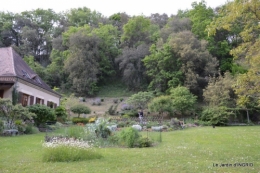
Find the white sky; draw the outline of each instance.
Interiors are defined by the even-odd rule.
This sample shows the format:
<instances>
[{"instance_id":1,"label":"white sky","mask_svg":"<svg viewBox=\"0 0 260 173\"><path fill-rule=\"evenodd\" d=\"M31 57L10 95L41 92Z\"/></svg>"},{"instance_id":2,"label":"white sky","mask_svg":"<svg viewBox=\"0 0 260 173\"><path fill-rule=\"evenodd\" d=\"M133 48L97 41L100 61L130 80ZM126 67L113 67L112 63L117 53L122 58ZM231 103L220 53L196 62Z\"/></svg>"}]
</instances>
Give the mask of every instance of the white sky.
<instances>
[{"instance_id":1,"label":"white sky","mask_svg":"<svg viewBox=\"0 0 260 173\"><path fill-rule=\"evenodd\" d=\"M99 12L108 17L113 14L120 12L125 12L129 15L133 16L134 15L140 15L142 14L148 16L152 13L158 13L162 14L165 13L169 15L172 14L176 14L179 9L183 10L191 8L191 3L195 1L199 2L202 0L4 0L0 6L0 11L7 11L15 13L19 13L23 11L28 11L33 10L38 8L45 9L52 9L56 12L66 11L72 8L85 7L89 8L93 11L95 10ZM223 5L228 1L226 0L204 0L207 2L207 6L214 8L218 6Z\"/></svg>"}]
</instances>

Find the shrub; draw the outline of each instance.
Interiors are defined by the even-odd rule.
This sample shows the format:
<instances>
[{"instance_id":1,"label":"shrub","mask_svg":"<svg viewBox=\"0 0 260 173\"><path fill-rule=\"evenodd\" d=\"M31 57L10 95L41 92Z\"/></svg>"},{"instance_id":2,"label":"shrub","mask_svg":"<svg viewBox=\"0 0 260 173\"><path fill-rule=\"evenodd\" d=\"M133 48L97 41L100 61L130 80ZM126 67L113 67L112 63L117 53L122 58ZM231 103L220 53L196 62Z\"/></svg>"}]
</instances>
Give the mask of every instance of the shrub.
<instances>
[{"instance_id":1,"label":"shrub","mask_svg":"<svg viewBox=\"0 0 260 173\"><path fill-rule=\"evenodd\" d=\"M141 137L143 138L139 138L139 139L137 143L138 143L138 147L140 148L147 147L151 147L152 146L152 142L149 138L145 137Z\"/></svg>"},{"instance_id":2,"label":"shrub","mask_svg":"<svg viewBox=\"0 0 260 173\"><path fill-rule=\"evenodd\" d=\"M4 124L2 120L0 120L0 134L2 132L4 128Z\"/></svg>"},{"instance_id":3,"label":"shrub","mask_svg":"<svg viewBox=\"0 0 260 173\"><path fill-rule=\"evenodd\" d=\"M72 140L66 140L66 143L58 143L58 145L54 145L50 142L44 144L44 148L43 161L48 162L65 162L80 161L94 159L100 159L102 156L93 149L91 149L89 145L85 142L84 141Z\"/></svg>"},{"instance_id":4,"label":"shrub","mask_svg":"<svg viewBox=\"0 0 260 173\"><path fill-rule=\"evenodd\" d=\"M134 108L129 104L124 103L123 105L122 103L121 110L123 111L130 110Z\"/></svg>"},{"instance_id":5,"label":"shrub","mask_svg":"<svg viewBox=\"0 0 260 173\"><path fill-rule=\"evenodd\" d=\"M91 113L91 112L90 108L86 106L81 104L79 104L72 106L70 109L72 112L78 114L78 117L80 117L80 114L87 114Z\"/></svg>"},{"instance_id":6,"label":"shrub","mask_svg":"<svg viewBox=\"0 0 260 173\"><path fill-rule=\"evenodd\" d=\"M27 108L29 108L29 112L35 113L36 115L36 117L33 117L34 121L37 126L41 126L39 125L44 124L48 121L52 121L56 120L56 116L53 109L50 108L45 105L35 104L36 105L32 105Z\"/></svg>"},{"instance_id":7,"label":"shrub","mask_svg":"<svg viewBox=\"0 0 260 173\"><path fill-rule=\"evenodd\" d=\"M140 136L137 130L131 127L129 127L124 129L118 133L119 141L121 144L126 146L130 148L133 148L138 141L138 140Z\"/></svg>"},{"instance_id":8,"label":"shrub","mask_svg":"<svg viewBox=\"0 0 260 173\"><path fill-rule=\"evenodd\" d=\"M89 123L95 123L96 119L96 117L93 117L89 119Z\"/></svg>"},{"instance_id":9,"label":"shrub","mask_svg":"<svg viewBox=\"0 0 260 173\"><path fill-rule=\"evenodd\" d=\"M67 137L79 139L83 139L85 136L85 132L83 127L81 126L71 126L67 128L65 134Z\"/></svg>"},{"instance_id":10,"label":"shrub","mask_svg":"<svg viewBox=\"0 0 260 173\"><path fill-rule=\"evenodd\" d=\"M211 107L204 110L203 109L202 116L199 118L203 121L205 121L211 124L212 125L225 125L227 124L230 117L233 113L229 111L228 110L226 107L222 106L220 107Z\"/></svg>"},{"instance_id":11,"label":"shrub","mask_svg":"<svg viewBox=\"0 0 260 173\"><path fill-rule=\"evenodd\" d=\"M92 105L96 105L100 106L101 104L101 99L99 98L97 98L93 100Z\"/></svg>"},{"instance_id":12,"label":"shrub","mask_svg":"<svg viewBox=\"0 0 260 173\"><path fill-rule=\"evenodd\" d=\"M25 129L24 134L34 134L39 133L39 132L38 128L37 128L31 124L27 125Z\"/></svg>"},{"instance_id":13,"label":"shrub","mask_svg":"<svg viewBox=\"0 0 260 173\"><path fill-rule=\"evenodd\" d=\"M73 124L84 123L82 124L87 124L89 122L89 118L73 117L72 120Z\"/></svg>"},{"instance_id":14,"label":"shrub","mask_svg":"<svg viewBox=\"0 0 260 173\"><path fill-rule=\"evenodd\" d=\"M113 101L116 105L118 103L118 99L113 99Z\"/></svg>"},{"instance_id":15,"label":"shrub","mask_svg":"<svg viewBox=\"0 0 260 173\"><path fill-rule=\"evenodd\" d=\"M123 112L128 115L130 117L138 117L138 111L134 110L130 110Z\"/></svg>"},{"instance_id":16,"label":"shrub","mask_svg":"<svg viewBox=\"0 0 260 173\"><path fill-rule=\"evenodd\" d=\"M126 123L122 121L121 121L116 125L120 128L126 127Z\"/></svg>"},{"instance_id":17,"label":"shrub","mask_svg":"<svg viewBox=\"0 0 260 173\"><path fill-rule=\"evenodd\" d=\"M111 105L108 111L109 115L115 115L115 114L117 110L118 104L115 106Z\"/></svg>"},{"instance_id":18,"label":"shrub","mask_svg":"<svg viewBox=\"0 0 260 173\"><path fill-rule=\"evenodd\" d=\"M67 118L67 113L65 107L61 106L58 106L55 110L55 114L57 118L57 120L61 122L65 122Z\"/></svg>"}]
</instances>

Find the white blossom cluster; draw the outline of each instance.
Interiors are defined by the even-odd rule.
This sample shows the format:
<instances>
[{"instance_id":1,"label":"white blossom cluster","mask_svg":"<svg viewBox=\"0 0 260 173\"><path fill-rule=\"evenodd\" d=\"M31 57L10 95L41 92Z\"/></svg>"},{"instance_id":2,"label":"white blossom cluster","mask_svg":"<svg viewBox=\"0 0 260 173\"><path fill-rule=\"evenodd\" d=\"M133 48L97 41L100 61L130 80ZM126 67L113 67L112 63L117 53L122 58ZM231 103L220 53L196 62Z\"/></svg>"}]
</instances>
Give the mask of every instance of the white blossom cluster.
<instances>
[{"instance_id":1,"label":"white blossom cluster","mask_svg":"<svg viewBox=\"0 0 260 173\"><path fill-rule=\"evenodd\" d=\"M71 138L67 138L53 137L51 141L49 142L47 142L43 143L43 147L50 148L61 147L59 146L73 147L85 149L91 148L93 146L90 143L90 142L78 139Z\"/></svg>"}]
</instances>

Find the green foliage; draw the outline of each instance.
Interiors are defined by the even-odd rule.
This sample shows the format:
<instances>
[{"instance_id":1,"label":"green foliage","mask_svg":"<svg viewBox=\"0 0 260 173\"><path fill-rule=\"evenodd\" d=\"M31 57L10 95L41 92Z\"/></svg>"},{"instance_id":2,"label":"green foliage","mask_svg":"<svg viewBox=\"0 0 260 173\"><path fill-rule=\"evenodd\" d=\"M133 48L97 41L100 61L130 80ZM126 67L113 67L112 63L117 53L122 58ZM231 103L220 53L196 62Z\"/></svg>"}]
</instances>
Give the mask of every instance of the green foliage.
<instances>
[{"instance_id":1,"label":"green foliage","mask_svg":"<svg viewBox=\"0 0 260 173\"><path fill-rule=\"evenodd\" d=\"M54 112L54 110L49 107L46 106L46 105L34 104L36 105L32 105L28 107L29 111L30 112L36 114L36 117L33 118L36 125L38 126L43 125L48 121L54 121L56 120L56 116Z\"/></svg>"},{"instance_id":2,"label":"green foliage","mask_svg":"<svg viewBox=\"0 0 260 173\"><path fill-rule=\"evenodd\" d=\"M204 109L200 118L200 120L208 122L212 125L223 126L223 125L227 125L228 121L231 116L234 116L234 113L227 109L227 107L222 106L220 107L209 107Z\"/></svg>"},{"instance_id":3,"label":"green foliage","mask_svg":"<svg viewBox=\"0 0 260 173\"><path fill-rule=\"evenodd\" d=\"M175 88L172 88L170 91L171 94L170 95L172 99L172 104L174 109L181 112L182 114L186 111L188 111L193 110L197 99L198 98L191 93L190 92L188 88L180 86L179 86Z\"/></svg>"},{"instance_id":4,"label":"green foliage","mask_svg":"<svg viewBox=\"0 0 260 173\"><path fill-rule=\"evenodd\" d=\"M25 127L24 134L34 134L39 133L39 132L38 128L32 125L33 124L29 124Z\"/></svg>"},{"instance_id":5,"label":"green foliage","mask_svg":"<svg viewBox=\"0 0 260 173\"><path fill-rule=\"evenodd\" d=\"M67 112L64 106L58 106L55 110L55 114L57 118L58 122L59 121L65 122L67 118Z\"/></svg>"},{"instance_id":6,"label":"green foliage","mask_svg":"<svg viewBox=\"0 0 260 173\"><path fill-rule=\"evenodd\" d=\"M12 95L12 104L15 105L17 104L18 100L18 95L17 86L15 85L13 86Z\"/></svg>"},{"instance_id":7,"label":"green foliage","mask_svg":"<svg viewBox=\"0 0 260 173\"><path fill-rule=\"evenodd\" d=\"M133 148L138 142L140 136L137 130L131 127L127 127L129 128L125 128L121 131L120 131L118 135L119 139L119 143L130 148Z\"/></svg>"},{"instance_id":8,"label":"green foliage","mask_svg":"<svg viewBox=\"0 0 260 173\"><path fill-rule=\"evenodd\" d=\"M148 103L154 96L152 92L139 92L135 94L134 94L129 98L128 98L126 102L129 104L134 106L134 108L139 108L143 109L146 108Z\"/></svg>"},{"instance_id":9,"label":"green foliage","mask_svg":"<svg viewBox=\"0 0 260 173\"><path fill-rule=\"evenodd\" d=\"M141 137L141 139L140 137L137 143L139 144L137 144L139 148L150 147L152 146L152 142L149 138L145 137Z\"/></svg>"},{"instance_id":10,"label":"green foliage","mask_svg":"<svg viewBox=\"0 0 260 173\"><path fill-rule=\"evenodd\" d=\"M71 126L67 128L66 127L65 134L66 136L71 138L80 139L84 139L86 136L86 134L84 130L84 127L80 126Z\"/></svg>"},{"instance_id":11,"label":"green foliage","mask_svg":"<svg viewBox=\"0 0 260 173\"><path fill-rule=\"evenodd\" d=\"M209 79L208 86L203 90L203 94L204 100L210 106L225 106L230 107L234 105L234 101L232 97L232 95L234 92L232 88L235 82L233 77L229 74L231 73L226 73L222 76L220 73L218 77L210 77Z\"/></svg>"},{"instance_id":12,"label":"green foliage","mask_svg":"<svg viewBox=\"0 0 260 173\"><path fill-rule=\"evenodd\" d=\"M99 122L99 123L96 128L95 132L98 138L99 137L104 138L108 138L111 134L112 133L108 127L107 128L108 122L109 121L105 119L101 119Z\"/></svg>"},{"instance_id":13,"label":"green foliage","mask_svg":"<svg viewBox=\"0 0 260 173\"><path fill-rule=\"evenodd\" d=\"M147 75L151 78L151 81L148 88L162 92L166 91L170 86L175 87L183 83L183 75L181 71L180 72L181 64L181 63L177 58L173 50L169 44L167 43L161 46L159 41L163 40L159 40L156 46L154 43L150 48L150 50L151 54L143 59L144 64L147 70L146 71Z\"/></svg>"},{"instance_id":14,"label":"green foliage","mask_svg":"<svg viewBox=\"0 0 260 173\"><path fill-rule=\"evenodd\" d=\"M112 105L110 106L108 110L109 115L115 115L117 111L118 104L114 105L116 106Z\"/></svg>"},{"instance_id":15,"label":"green foliage","mask_svg":"<svg viewBox=\"0 0 260 173\"><path fill-rule=\"evenodd\" d=\"M46 162L65 162L82 161L95 159L99 159L103 156L94 151L93 149L86 149L78 147L64 146L57 146L59 147L54 147L44 148L43 155L43 161Z\"/></svg>"},{"instance_id":16,"label":"green foliage","mask_svg":"<svg viewBox=\"0 0 260 173\"><path fill-rule=\"evenodd\" d=\"M66 16L68 19L69 25L72 26L80 27L85 25L98 26L100 19L101 21L102 15L102 14L94 10L95 11L90 11L92 10L86 7L82 7L84 8L73 8L68 11L67 10Z\"/></svg>"},{"instance_id":17,"label":"green foliage","mask_svg":"<svg viewBox=\"0 0 260 173\"><path fill-rule=\"evenodd\" d=\"M187 16L191 19L192 23L192 32L201 39L206 39L208 35L207 34L206 29L207 25L209 25L213 19L214 15L215 16L214 12L212 8L206 6L206 2L203 0L201 2L197 3L198 2L193 2L192 5L192 9L187 12Z\"/></svg>"},{"instance_id":18,"label":"green foliage","mask_svg":"<svg viewBox=\"0 0 260 173\"><path fill-rule=\"evenodd\" d=\"M152 112L159 112L159 114L164 114L162 113L167 112L169 113L173 112L173 104L172 100L170 96L158 96L160 97L156 97L153 99L151 101L148 105L148 109Z\"/></svg>"},{"instance_id":19,"label":"green foliage","mask_svg":"<svg viewBox=\"0 0 260 173\"><path fill-rule=\"evenodd\" d=\"M128 21L128 23L124 25L123 29L123 33L121 37L121 41L130 47L136 47L141 44L141 42L149 41L149 34L151 23L149 19L144 17L145 16L135 16Z\"/></svg>"},{"instance_id":20,"label":"green foliage","mask_svg":"<svg viewBox=\"0 0 260 173\"><path fill-rule=\"evenodd\" d=\"M82 124L87 124L89 122L89 118L75 117L73 117L72 120L73 124L84 123Z\"/></svg>"},{"instance_id":21,"label":"green foliage","mask_svg":"<svg viewBox=\"0 0 260 173\"><path fill-rule=\"evenodd\" d=\"M122 112L124 113L123 117L137 117L138 115L138 111L136 110L132 109L130 110L126 110Z\"/></svg>"},{"instance_id":22,"label":"green foliage","mask_svg":"<svg viewBox=\"0 0 260 173\"><path fill-rule=\"evenodd\" d=\"M0 133L3 131L4 127L4 123L0 118Z\"/></svg>"},{"instance_id":23,"label":"green foliage","mask_svg":"<svg viewBox=\"0 0 260 173\"><path fill-rule=\"evenodd\" d=\"M15 123L16 120L30 120L33 118L35 118L35 114L28 111L30 110L26 107L23 107L21 104L13 105L10 99L4 99L0 98L0 116L1 116L6 120L8 125L10 125L6 128L12 128L12 127Z\"/></svg>"},{"instance_id":24,"label":"green foliage","mask_svg":"<svg viewBox=\"0 0 260 173\"><path fill-rule=\"evenodd\" d=\"M79 104L72 106L70 109L72 112L78 114L78 117L80 117L80 114L87 114L91 113L91 112L90 108L86 106L81 104Z\"/></svg>"}]
</instances>

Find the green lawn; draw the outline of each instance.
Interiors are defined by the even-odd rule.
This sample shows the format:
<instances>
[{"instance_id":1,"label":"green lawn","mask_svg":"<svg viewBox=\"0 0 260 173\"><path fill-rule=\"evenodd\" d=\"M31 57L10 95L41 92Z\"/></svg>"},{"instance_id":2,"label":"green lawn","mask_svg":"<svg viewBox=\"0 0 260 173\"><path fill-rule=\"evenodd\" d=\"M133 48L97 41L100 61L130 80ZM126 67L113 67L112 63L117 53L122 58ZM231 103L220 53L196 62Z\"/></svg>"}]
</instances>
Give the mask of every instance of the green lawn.
<instances>
[{"instance_id":1,"label":"green lawn","mask_svg":"<svg viewBox=\"0 0 260 173\"><path fill-rule=\"evenodd\" d=\"M189 173L216 172L231 172L235 173L256 172L260 171L260 126L251 126L247 127L217 127L214 129L210 127L189 128L184 130L162 133L162 143L153 148L136 148L132 149L124 148L102 148L97 150L104 156L101 159L78 162L62 163L58 162L54 163L48 163L42 162L42 154L43 156L42 144L45 133L34 135L27 135L15 137L0 137L0 173L5 173L9 172L14 173L48 172L63 173L67 172L69 173L73 172L77 173L96 172L122 173L131 172L136 173L140 172L155 173L164 173L175 172L180 173L185 172ZM213 164L223 164L245 163L253 163L253 166L227 167L214 167Z\"/></svg>"}]
</instances>

